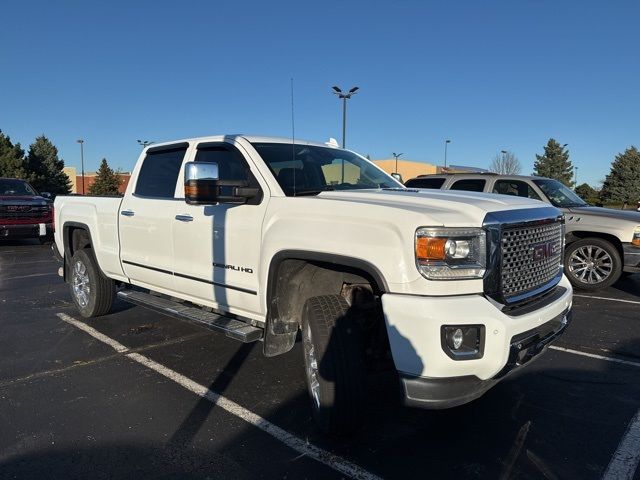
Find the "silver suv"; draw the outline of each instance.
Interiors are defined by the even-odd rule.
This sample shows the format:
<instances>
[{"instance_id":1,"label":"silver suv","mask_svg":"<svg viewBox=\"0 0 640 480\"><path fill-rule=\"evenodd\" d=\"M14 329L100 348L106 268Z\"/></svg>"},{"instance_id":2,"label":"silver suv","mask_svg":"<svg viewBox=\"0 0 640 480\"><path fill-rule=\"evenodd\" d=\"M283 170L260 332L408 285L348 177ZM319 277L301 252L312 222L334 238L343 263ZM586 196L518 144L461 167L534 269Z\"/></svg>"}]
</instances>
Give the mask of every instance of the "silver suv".
<instances>
[{"instance_id":1,"label":"silver suv","mask_svg":"<svg viewBox=\"0 0 640 480\"><path fill-rule=\"evenodd\" d=\"M492 174L488 173L466 173L458 174L424 175L408 180L404 185L408 188L417 188L461 190L527 197L549 203L561 209L565 213L566 229L566 245L564 263L566 275L575 287L587 290L594 290L606 287L617 281L623 272L630 273L640 272L640 212L609 209L590 206L571 190L559 181L540 177Z\"/></svg>"}]
</instances>

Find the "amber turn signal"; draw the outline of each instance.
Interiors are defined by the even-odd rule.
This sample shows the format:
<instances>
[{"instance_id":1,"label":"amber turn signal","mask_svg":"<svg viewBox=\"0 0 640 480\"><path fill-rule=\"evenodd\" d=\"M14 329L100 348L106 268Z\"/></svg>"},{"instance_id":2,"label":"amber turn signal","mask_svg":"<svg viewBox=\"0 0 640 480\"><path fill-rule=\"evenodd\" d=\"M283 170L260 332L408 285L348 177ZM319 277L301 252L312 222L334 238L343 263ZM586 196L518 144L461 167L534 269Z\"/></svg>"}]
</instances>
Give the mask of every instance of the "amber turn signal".
<instances>
[{"instance_id":1,"label":"amber turn signal","mask_svg":"<svg viewBox=\"0 0 640 480\"><path fill-rule=\"evenodd\" d=\"M415 246L416 252L416 258L419 260L445 260L445 245L447 241L447 238L426 237L417 237Z\"/></svg>"}]
</instances>

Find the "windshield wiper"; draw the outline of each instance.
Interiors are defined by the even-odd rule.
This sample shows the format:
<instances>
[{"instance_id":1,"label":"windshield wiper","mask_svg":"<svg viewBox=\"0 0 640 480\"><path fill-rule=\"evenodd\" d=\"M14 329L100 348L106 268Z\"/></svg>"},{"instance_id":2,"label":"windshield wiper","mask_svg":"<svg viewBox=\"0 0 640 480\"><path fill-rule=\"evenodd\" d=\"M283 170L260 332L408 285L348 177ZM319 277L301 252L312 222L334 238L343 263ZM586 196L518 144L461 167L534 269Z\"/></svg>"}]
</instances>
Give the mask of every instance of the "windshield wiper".
<instances>
[{"instance_id":1,"label":"windshield wiper","mask_svg":"<svg viewBox=\"0 0 640 480\"><path fill-rule=\"evenodd\" d=\"M332 186L325 186L324 188L316 189L312 189L296 191L293 192L293 196L304 196L317 195L322 192L327 191L333 191L336 189Z\"/></svg>"}]
</instances>

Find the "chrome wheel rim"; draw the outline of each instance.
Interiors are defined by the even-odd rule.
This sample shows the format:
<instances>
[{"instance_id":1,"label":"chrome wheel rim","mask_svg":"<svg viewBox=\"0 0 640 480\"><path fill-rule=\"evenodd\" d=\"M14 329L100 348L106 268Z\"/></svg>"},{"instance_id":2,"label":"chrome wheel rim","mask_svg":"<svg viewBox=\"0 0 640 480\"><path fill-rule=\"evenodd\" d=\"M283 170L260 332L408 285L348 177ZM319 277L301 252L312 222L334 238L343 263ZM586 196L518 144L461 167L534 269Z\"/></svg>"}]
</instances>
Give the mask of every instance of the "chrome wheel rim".
<instances>
[{"instance_id":1,"label":"chrome wheel rim","mask_svg":"<svg viewBox=\"0 0 640 480\"><path fill-rule=\"evenodd\" d=\"M74 264L72 278L72 288L74 296L78 304L82 307L86 307L89 303L90 287L89 277L86 266L83 262L78 260Z\"/></svg>"},{"instance_id":2,"label":"chrome wheel rim","mask_svg":"<svg viewBox=\"0 0 640 480\"><path fill-rule=\"evenodd\" d=\"M310 327L307 322L303 334L303 344L305 356L305 362L307 377L309 384L309 391L316 409L320 409L320 386L318 378L318 364L315 352L315 348L312 340Z\"/></svg>"},{"instance_id":3,"label":"chrome wheel rim","mask_svg":"<svg viewBox=\"0 0 640 480\"><path fill-rule=\"evenodd\" d=\"M579 281L583 283L592 284L600 283L608 279L611 275L613 271L613 262L612 258L606 250L600 247L592 245L585 245L575 250L571 255L568 264L569 272Z\"/></svg>"}]
</instances>

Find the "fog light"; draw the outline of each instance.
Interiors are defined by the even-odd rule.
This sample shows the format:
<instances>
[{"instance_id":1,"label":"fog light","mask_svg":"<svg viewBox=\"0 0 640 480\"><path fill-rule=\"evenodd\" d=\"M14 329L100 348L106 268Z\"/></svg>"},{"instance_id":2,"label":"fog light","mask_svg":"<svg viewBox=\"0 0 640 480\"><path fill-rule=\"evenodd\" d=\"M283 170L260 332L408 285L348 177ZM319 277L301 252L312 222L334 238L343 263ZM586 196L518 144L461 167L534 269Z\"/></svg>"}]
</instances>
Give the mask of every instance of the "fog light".
<instances>
[{"instance_id":1,"label":"fog light","mask_svg":"<svg viewBox=\"0 0 640 480\"><path fill-rule=\"evenodd\" d=\"M454 331L454 332L452 336L452 346L454 350L458 350L462 344L463 342L463 331L459 328Z\"/></svg>"},{"instance_id":2,"label":"fog light","mask_svg":"<svg viewBox=\"0 0 640 480\"><path fill-rule=\"evenodd\" d=\"M484 325L446 325L441 327L441 345L445 353L451 358L455 360L466 360L482 358L484 350L485 336L485 329Z\"/></svg>"}]
</instances>

